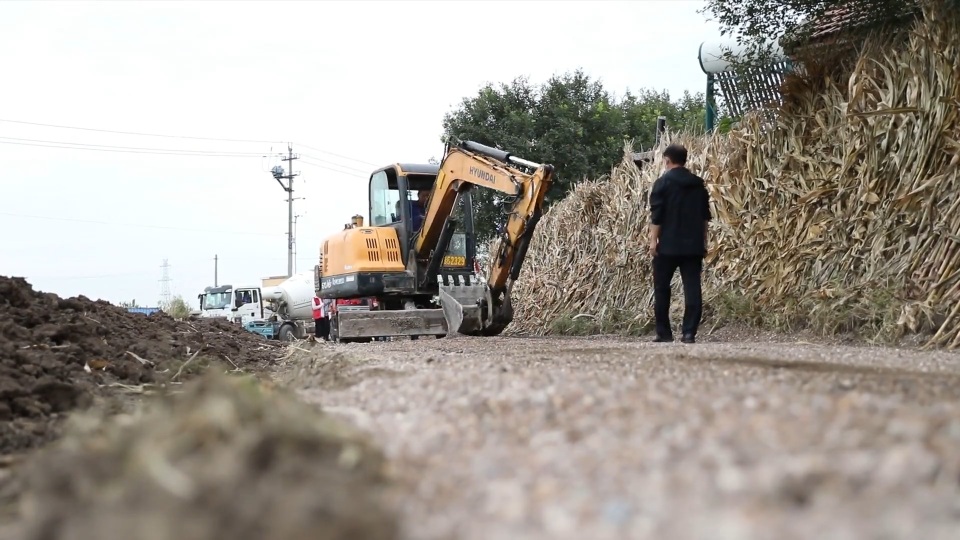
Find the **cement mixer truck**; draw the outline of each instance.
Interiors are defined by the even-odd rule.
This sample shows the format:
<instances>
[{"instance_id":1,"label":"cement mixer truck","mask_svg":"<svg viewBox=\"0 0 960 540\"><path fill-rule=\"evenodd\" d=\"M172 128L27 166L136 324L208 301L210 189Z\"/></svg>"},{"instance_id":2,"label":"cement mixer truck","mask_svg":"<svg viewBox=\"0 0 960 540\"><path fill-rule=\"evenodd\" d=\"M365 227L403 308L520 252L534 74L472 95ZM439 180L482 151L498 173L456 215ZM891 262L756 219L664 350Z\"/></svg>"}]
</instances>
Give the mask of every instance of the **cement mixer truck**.
<instances>
[{"instance_id":1,"label":"cement mixer truck","mask_svg":"<svg viewBox=\"0 0 960 540\"><path fill-rule=\"evenodd\" d=\"M276 285L270 286L238 286L226 285L214 288L208 288L200 295L201 317L222 318L237 324L242 324L245 329L262 335L270 339L278 339L288 341L294 339L303 339L315 330L312 315L312 300L315 295L313 272L308 272L295 275Z\"/></svg>"},{"instance_id":2,"label":"cement mixer truck","mask_svg":"<svg viewBox=\"0 0 960 540\"><path fill-rule=\"evenodd\" d=\"M261 288L261 296L271 314L263 323L251 323L245 324L245 328L260 333L269 337L286 341L294 339L303 339L315 331L312 310L312 301L315 296L313 272L303 272L295 275L277 285Z\"/></svg>"}]
</instances>

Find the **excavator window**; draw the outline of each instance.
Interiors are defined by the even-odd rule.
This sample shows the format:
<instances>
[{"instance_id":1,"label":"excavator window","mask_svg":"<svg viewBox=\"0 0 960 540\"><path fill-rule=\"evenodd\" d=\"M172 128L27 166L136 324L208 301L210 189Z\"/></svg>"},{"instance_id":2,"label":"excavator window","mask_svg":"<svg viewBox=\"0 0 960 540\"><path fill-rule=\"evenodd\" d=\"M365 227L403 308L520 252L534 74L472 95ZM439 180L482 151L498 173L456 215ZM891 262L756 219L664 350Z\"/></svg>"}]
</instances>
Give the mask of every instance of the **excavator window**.
<instances>
[{"instance_id":1,"label":"excavator window","mask_svg":"<svg viewBox=\"0 0 960 540\"><path fill-rule=\"evenodd\" d=\"M417 191L425 191L429 192L432 189L436 179L436 175L416 174L407 174L407 181L408 197L413 198L415 197Z\"/></svg>"},{"instance_id":2,"label":"excavator window","mask_svg":"<svg viewBox=\"0 0 960 540\"><path fill-rule=\"evenodd\" d=\"M380 171L371 176L370 187L370 211L371 223L375 226L383 226L398 221L397 208L400 198L400 193L395 186L392 190L386 171Z\"/></svg>"},{"instance_id":3,"label":"excavator window","mask_svg":"<svg viewBox=\"0 0 960 540\"><path fill-rule=\"evenodd\" d=\"M424 191L424 199L433 187L436 176L431 174L410 174L402 179L398 177L395 170L391 169L376 172L370 179L370 211L371 223L375 226L382 226L401 222L404 215L411 216L417 211L413 208L418 198L417 191ZM403 201L407 204L405 212L401 208ZM405 185L401 186L401 180L405 180Z\"/></svg>"}]
</instances>

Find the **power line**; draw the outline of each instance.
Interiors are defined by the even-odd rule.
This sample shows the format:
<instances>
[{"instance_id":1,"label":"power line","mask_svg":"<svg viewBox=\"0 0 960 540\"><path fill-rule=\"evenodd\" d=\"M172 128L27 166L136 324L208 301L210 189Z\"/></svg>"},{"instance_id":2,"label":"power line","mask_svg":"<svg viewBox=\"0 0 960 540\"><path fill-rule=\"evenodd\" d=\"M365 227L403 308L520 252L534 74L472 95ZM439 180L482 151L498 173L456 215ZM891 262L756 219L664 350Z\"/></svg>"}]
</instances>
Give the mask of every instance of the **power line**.
<instances>
[{"instance_id":1,"label":"power line","mask_svg":"<svg viewBox=\"0 0 960 540\"><path fill-rule=\"evenodd\" d=\"M361 169L354 167L333 162L318 158L305 154L299 154L304 158L334 166L353 171L366 174L370 171L365 169Z\"/></svg>"},{"instance_id":2,"label":"power line","mask_svg":"<svg viewBox=\"0 0 960 540\"><path fill-rule=\"evenodd\" d=\"M0 119L0 122L53 128L128 135L180 139L251 143L284 144L280 141L224 138L161 134L81 127L6 119ZM379 167L378 164L332 152L300 143L295 143L299 146L325 154L361 164ZM228 152L216 154L217 157L230 157L222 154L240 155L244 153ZM128 153L150 153L145 151L137 152L132 151ZM54 144L78 144L76 143L56 143L50 142ZM41 146L20 143L19 144L29 146ZM100 146L98 145L85 145L89 146ZM16 144L18 143L4 143L8 144ZM57 146L48 146L54 148ZM213 156L215 154L207 154Z\"/></svg>"},{"instance_id":3,"label":"power line","mask_svg":"<svg viewBox=\"0 0 960 540\"><path fill-rule=\"evenodd\" d=\"M52 276L48 277L42 276L38 277L34 276L27 277L27 279L32 280L57 281L68 281L94 279L109 279L121 277L138 277L148 275L155 275L155 271L139 271L141 272L90 276Z\"/></svg>"},{"instance_id":4,"label":"power line","mask_svg":"<svg viewBox=\"0 0 960 540\"><path fill-rule=\"evenodd\" d=\"M32 276L28 277L29 280L60 281L67 281L93 279L109 279L121 277L136 277L148 275L154 275L156 271L147 272L142 270L141 272L91 276L62 276L40 277Z\"/></svg>"},{"instance_id":5,"label":"power line","mask_svg":"<svg viewBox=\"0 0 960 540\"><path fill-rule=\"evenodd\" d=\"M380 166L374 163L361 160L338 154L317 148L313 147L300 143L295 143L299 146L336 157L338 157L363 164L370 165L376 167Z\"/></svg>"},{"instance_id":6,"label":"power line","mask_svg":"<svg viewBox=\"0 0 960 540\"><path fill-rule=\"evenodd\" d=\"M368 176L364 174L359 174L358 172L341 170L322 165L316 164L306 160L303 160L303 163L314 167L334 172L337 172L345 175L358 177L361 178L367 178Z\"/></svg>"},{"instance_id":7,"label":"power line","mask_svg":"<svg viewBox=\"0 0 960 540\"><path fill-rule=\"evenodd\" d=\"M0 137L0 139L15 141L24 141L38 143L103 148L165 152L187 153L194 154L223 154L265 157L271 153L255 152L212 151L204 150L172 149L141 147L133 147L110 145L104 145L88 143L79 143L60 141L41 140L9 137Z\"/></svg>"},{"instance_id":8,"label":"power line","mask_svg":"<svg viewBox=\"0 0 960 540\"><path fill-rule=\"evenodd\" d=\"M123 131L60 125L23 121L4 119L0 119L0 122L12 123L56 128L120 134L142 136L183 139L204 140L232 142L266 143L271 144L282 144L282 141L219 138L176 135L171 135Z\"/></svg>"},{"instance_id":9,"label":"power line","mask_svg":"<svg viewBox=\"0 0 960 540\"><path fill-rule=\"evenodd\" d=\"M66 281L96 279L109 279L121 277L130 277L155 276L155 270L144 270L142 271L114 274L82 276L65 276L61 275L51 276L29 276L28 279L33 280L56 281ZM207 258L199 260L193 260L180 265L181 268L187 267L192 268L208 264L210 259ZM286 261L286 257L282 258L258 258L257 261ZM318 259L311 257L299 257L295 260L302 261L315 261ZM230 258L231 261L240 260Z\"/></svg>"},{"instance_id":10,"label":"power line","mask_svg":"<svg viewBox=\"0 0 960 540\"><path fill-rule=\"evenodd\" d=\"M155 269L148 271L144 270L133 272L127 272L116 274L85 276L64 276L60 274L53 276L31 276L27 279L40 279L49 281L58 280L73 280L96 279L104 279L121 277L144 276L155 276ZM208 263L206 258L201 260L191 260L179 265L182 267L192 267L196 266L200 263Z\"/></svg>"},{"instance_id":11,"label":"power line","mask_svg":"<svg viewBox=\"0 0 960 540\"><path fill-rule=\"evenodd\" d=\"M122 227L133 227L191 232L199 232L221 234L230 234L256 236L277 236L282 233L251 232L239 231L209 230L144 224L134 223L121 223L58 217L18 214L14 213L0 212L0 216L57 221L83 223L95 224Z\"/></svg>"},{"instance_id":12,"label":"power line","mask_svg":"<svg viewBox=\"0 0 960 540\"><path fill-rule=\"evenodd\" d=\"M76 150L97 151L105 152L164 155L203 157L229 157L242 158L265 157L266 154L232 154L228 153L216 154L196 154L172 152L139 151L133 150L106 149L83 147L48 145L29 143L0 141L0 144L4 144L50 148L56 148Z\"/></svg>"},{"instance_id":13,"label":"power line","mask_svg":"<svg viewBox=\"0 0 960 540\"><path fill-rule=\"evenodd\" d=\"M236 142L255 143L282 144L282 141L221 138L160 134L102 129L51 124L5 119L0 119L0 122L14 123L19 124L64 129L69 129L86 131L129 135L155 137L182 139ZM296 143L300 146L319 152L351 161L369 165L377 166L376 164L309 146L301 143Z\"/></svg>"}]
</instances>

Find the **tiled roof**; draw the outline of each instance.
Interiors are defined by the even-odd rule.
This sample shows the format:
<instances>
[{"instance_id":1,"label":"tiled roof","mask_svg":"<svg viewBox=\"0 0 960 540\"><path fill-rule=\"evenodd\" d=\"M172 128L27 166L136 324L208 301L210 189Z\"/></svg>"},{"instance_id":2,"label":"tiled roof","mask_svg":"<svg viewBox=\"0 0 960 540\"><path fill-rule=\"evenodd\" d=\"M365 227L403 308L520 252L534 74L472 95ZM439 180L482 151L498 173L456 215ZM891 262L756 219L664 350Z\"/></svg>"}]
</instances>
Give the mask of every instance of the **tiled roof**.
<instances>
[{"instance_id":1,"label":"tiled roof","mask_svg":"<svg viewBox=\"0 0 960 540\"><path fill-rule=\"evenodd\" d=\"M809 23L809 41L816 41L824 39L844 30L849 30L864 26L870 22L871 17L877 13L870 2L862 2L853 0L845 6L829 9L821 16ZM906 0L903 3L903 17L910 15L915 11L916 3Z\"/></svg>"}]
</instances>

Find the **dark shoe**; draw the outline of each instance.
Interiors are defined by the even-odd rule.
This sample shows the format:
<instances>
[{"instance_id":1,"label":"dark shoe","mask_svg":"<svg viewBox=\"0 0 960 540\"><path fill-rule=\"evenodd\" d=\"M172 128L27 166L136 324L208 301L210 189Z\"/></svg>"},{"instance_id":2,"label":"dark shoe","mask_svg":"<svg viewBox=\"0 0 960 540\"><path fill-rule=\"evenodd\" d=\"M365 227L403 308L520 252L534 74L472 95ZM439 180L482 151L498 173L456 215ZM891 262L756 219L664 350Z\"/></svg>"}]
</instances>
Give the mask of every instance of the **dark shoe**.
<instances>
[{"instance_id":1,"label":"dark shoe","mask_svg":"<svg viewBox=\"0 0 960 540\"><path fill-rule=\"evenodd\" d=\"M651 341L654 343L662 343L673 342L674 340L672 336L666 336L658 335Z\"/></svg>"},{"instance_id":2,"label":"dark shoe","mask_svg":"<svg viewBox=\"0 0 960 540\"><path fill-rule=\"evenodd\" d=\"M682 342L686 344L691 344L695 343L695 338L694 334L688 334L684 334L682 338Z\"/></svg>"}]
</instances>

